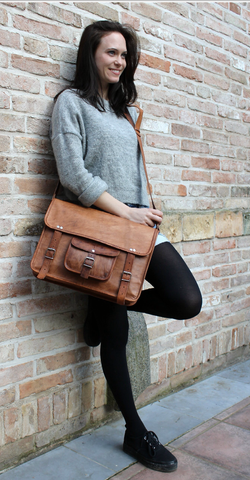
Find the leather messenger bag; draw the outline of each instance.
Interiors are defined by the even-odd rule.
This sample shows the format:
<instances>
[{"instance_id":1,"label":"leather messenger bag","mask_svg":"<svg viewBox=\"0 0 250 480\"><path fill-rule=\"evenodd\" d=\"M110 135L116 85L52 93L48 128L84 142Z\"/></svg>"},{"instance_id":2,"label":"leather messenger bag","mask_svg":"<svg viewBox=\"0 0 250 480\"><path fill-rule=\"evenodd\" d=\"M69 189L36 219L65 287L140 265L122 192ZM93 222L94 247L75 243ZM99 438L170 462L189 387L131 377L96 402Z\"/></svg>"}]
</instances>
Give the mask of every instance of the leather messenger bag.
<instances>
[{"instance_id":1,"label":"leather messenger bag","mask_svg":"<svg viewBox=\"0 0 250 480\"><path fill-rule=\"evenodd\" d=\"M136 302L140 295L151 258L158 233L158 228L153 228L92 208L88 208L61 200L56 197L57 188L44 218L45 225L31 262L31 268L35 276L39 279L65 286L118 304L130 306ZM125 115L135 129L142 153L147 182L149 188L149 182L139 129L143 111L140 109L139 116L135 126L130 116ZM150 190L151 200L154 207L152 195Z\"/></svg>"}]
</instances>

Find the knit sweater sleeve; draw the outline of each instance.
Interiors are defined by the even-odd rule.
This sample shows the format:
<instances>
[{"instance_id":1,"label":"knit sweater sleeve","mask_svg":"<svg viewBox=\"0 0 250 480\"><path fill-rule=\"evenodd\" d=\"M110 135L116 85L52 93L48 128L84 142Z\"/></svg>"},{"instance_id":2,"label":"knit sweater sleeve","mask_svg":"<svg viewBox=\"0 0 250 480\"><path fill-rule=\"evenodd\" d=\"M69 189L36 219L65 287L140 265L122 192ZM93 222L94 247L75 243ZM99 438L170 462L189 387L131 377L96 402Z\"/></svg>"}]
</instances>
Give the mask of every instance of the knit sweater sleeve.
<instances>
[{"instance_id":1,"label":"knit sweater sleeve","mask_svg":"<svg viewBox=\"0 0 250 480\"><path fill-rule=\"evenodd\" d=\"M102 193L108 189L108 185L100 177L92 175L86 168L84 162L84 158L87 147L87 142L84 124L84 118L80 114L78 106L79 99L76 95L70 92L64 92L58 98L53 110L51 128L51 140L59 177L62 185L68 190L74 194L83 205L89 207L97 200Z\"/></svg>"}]
</instances>

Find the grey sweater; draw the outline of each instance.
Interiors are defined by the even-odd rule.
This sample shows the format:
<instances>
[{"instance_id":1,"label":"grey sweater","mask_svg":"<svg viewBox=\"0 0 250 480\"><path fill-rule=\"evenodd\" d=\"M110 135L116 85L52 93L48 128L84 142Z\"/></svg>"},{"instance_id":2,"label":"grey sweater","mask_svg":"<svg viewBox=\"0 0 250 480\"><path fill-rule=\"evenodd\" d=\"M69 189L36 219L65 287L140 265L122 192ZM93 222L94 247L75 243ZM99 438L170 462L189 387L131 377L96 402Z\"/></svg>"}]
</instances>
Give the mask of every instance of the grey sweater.
<instances>
[{"instance_id":1,"label":"grey sweater","mask_svg":"<svg viewBox=\"0 0 250 480\"><path fill-rule=\"evenodd\" d=\"M124 203L131 203L149 205L146 187L146 182L142 159L135 131L125 118L118 118L112 110L108 101L104 101L105 105L105 112L100 112L70 90L66 90L58 97L53 110L51 128L51 139L59 176L61 182L69 199L74 201L78 199L84 206L91 206L104 191L108 191L114 197ZM128 107L134 121L136 121L137 113L135 107Z\"/></svg>"}]
</instances>

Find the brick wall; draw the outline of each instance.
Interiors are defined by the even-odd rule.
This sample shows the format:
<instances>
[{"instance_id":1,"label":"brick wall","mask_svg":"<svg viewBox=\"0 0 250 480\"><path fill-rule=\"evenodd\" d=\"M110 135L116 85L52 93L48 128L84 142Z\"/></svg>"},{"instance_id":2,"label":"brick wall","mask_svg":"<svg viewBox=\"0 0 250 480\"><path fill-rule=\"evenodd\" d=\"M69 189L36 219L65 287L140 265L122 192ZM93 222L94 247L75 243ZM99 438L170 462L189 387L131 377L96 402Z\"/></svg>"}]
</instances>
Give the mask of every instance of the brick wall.
<instances>
[{"instance_id":1,"label":"brick wall","mask_svg":"<svg viewBox=\"0 0 250 480\"><path fill-rule=\"evenodd\" d=\"M208 2L191 3L139 2L1 2L0 7L0 178L0 202L2 216L0 222L0 439L2 469L103 419L110 411L105 405L105 384L102 374L98 348L89 349L82 339L82 324L86 308L84 296L37 280L32 276L29 264L41 230L43 218L56 182L56 171L48 134L54 95L72 78L78 42L84 27L95 19L113 19L133 25L141 39L142 51L141 62L136 75L140 106L144 108L143 138L154 197L164 212L163 230L184 257L198 281L204 297L204 306L200 315L192 320L175 321L146 316L150 340L152 385L140 401L146 401L164 389L172 388L249 353L250 258L250 173L249 130L250 126L249 45L250 3Z\"/></svg>"}]
</instances>

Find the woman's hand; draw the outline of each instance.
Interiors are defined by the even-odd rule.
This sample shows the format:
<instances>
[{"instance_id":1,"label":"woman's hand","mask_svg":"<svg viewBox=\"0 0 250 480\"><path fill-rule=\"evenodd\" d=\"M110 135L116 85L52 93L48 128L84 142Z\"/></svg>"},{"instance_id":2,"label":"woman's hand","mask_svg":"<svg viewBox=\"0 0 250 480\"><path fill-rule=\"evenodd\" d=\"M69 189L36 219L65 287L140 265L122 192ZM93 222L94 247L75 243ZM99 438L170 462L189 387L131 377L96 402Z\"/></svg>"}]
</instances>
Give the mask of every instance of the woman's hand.
<instances>
[{"instance_id":1,"label":"woman's hand","mask_svg":"<svg viewBox=\"0 0 250 480\"><path fill-rule=\"evenodd\" d=\"M107 192L104 192L97 200L94 205L103 210L121 217L126 218L137 223L143 224L152 227L156 226L154 224L160 225L162 221L163 214L160 210L149 208L133 208L126 205L116 199Z\"/></svg>"},{"instance_id":2,"label":"woman's hand","mask_svg":"<svg viewBox=\"0 0 250 480\"><path fill-rule=\"evenodd\" d=\"M130 206L129 210L129 214L128 218L132 221L143 224L154 228L155 224L160 225L162 221L163 217L163 213L159 210L150 208L131 208Z\"/></svg>"}]
</instances>

